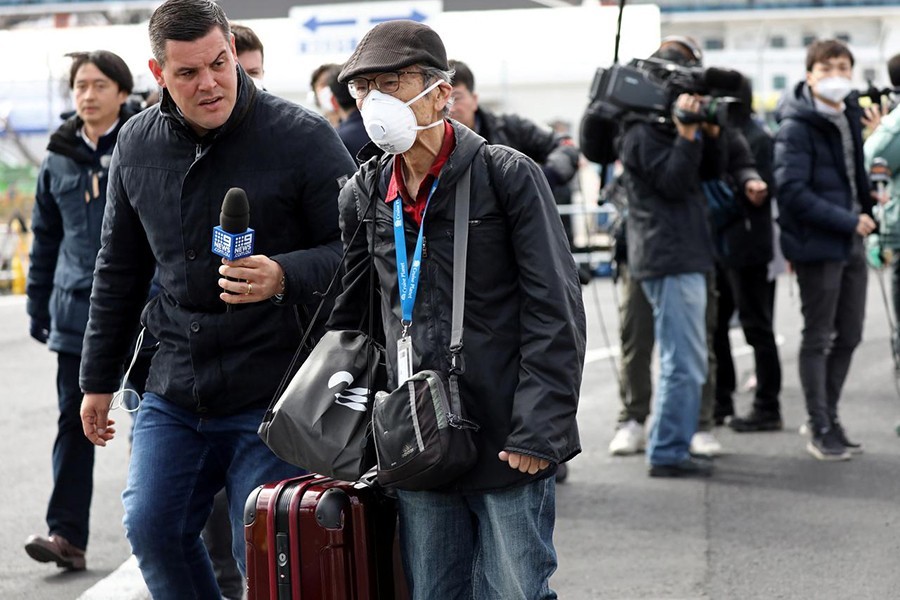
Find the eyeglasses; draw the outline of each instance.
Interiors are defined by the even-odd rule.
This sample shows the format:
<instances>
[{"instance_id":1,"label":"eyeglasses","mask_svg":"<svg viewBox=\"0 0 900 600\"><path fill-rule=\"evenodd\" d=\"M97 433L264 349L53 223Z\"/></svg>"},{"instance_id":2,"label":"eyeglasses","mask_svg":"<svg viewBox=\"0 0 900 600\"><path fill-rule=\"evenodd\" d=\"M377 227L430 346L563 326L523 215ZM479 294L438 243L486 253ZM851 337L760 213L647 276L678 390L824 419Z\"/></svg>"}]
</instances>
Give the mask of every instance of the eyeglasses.
<instances>
[{"instance_id":1,"label":"eyeglasses","mask_svg":"<svg viewBox=\"0 0 900 600\"><path fill-rule=\"evenodd\" d=\"M373 85L379 91L383 93L391 93L396 92L399 88L400 80L400 76L406 74L411 74L426 75L421 71L395 71L382 73L371 79L363 77L357 77L348 81L347 85L351 96L355 99L364 99Z\"/></svg>"}]
</instances>

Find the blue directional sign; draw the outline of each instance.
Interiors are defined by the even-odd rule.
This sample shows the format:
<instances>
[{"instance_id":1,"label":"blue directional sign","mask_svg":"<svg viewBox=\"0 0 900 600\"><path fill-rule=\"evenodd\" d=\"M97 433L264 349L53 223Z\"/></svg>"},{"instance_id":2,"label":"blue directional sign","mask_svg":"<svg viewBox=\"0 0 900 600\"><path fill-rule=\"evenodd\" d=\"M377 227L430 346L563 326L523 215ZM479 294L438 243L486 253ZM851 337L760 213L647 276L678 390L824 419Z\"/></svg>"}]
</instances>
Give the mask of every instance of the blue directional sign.
<instances>
[{"instance_id":1,"label":"blue directional sign","mask_svg":"<svg viewBox=\"0 0 900 600\"><path fill-rule=\"evenodd\" d=\"M393 20L407 19L426 24L442 12L442 0L411 1L373 2L365 2L342 4L326 4L315 6L298 6L291 9L290 18L295 24L297 54L305 56L317 55L324 56L348 56L368 30L380 23Z\"/></svg>"}]
</instances>

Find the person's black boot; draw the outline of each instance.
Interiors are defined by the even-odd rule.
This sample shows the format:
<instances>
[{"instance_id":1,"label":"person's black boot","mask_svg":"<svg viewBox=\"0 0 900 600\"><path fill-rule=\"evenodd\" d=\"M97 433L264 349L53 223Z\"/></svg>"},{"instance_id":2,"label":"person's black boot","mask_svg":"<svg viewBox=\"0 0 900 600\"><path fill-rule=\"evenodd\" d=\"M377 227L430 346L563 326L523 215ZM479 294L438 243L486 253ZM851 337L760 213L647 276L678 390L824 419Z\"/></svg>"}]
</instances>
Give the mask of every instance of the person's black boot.
<instances>
[{"instance_id":1,"label":"person's black boot","mask_svg":"<svg viewBox=\"0 0 900 600\"><path fill-rule=\"evenodd\" d=\"M783 422L779 414L763 413L753 409L745 416L735 416L729 422L729 426L736 432L749 432L778 431L783 429Z\"/></svg>"}]
</instances>

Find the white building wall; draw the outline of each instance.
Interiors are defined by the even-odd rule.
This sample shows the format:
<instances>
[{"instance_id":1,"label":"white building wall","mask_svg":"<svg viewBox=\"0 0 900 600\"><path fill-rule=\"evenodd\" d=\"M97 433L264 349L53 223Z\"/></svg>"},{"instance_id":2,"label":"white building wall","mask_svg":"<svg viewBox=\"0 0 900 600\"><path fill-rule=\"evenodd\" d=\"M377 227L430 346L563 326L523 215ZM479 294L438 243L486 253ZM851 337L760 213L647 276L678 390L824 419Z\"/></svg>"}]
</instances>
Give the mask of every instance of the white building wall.
<instances>
[{"instance_id":1,"label":"white building wall","mask_svg":"<svg viewBox=\"0 0 900 600\"><path fill-rule=\"evenodd\" d=\"M736 69L752 79L759 107L771 109L782 92L805 78L806 45L810 39L838 38L847 40L855 58L854 81L859 89L865 89L867 76L871 76L878 87L887 87L889 82L885 65L889 58L900 51L900 7L846 8L688 12L662 13L662 35L682 35L695 37L704 48L705 66L718 66ZM715 49L720 42L722 49Z\"/></svg>"}]
</instances>

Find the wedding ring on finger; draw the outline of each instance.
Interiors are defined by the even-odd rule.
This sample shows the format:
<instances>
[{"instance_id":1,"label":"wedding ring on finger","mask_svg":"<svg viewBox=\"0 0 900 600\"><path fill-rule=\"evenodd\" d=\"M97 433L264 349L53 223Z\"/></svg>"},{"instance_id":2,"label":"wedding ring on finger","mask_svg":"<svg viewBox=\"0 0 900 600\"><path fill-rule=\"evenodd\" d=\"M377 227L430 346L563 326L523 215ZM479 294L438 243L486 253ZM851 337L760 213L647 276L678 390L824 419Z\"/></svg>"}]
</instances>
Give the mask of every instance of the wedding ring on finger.
<instances>
[{"instance_id":1,"label":"wedding ring on finger","mask_svg":"<svg viewBox=\"0 0 900 600\"><path fill-rule=\"evenodd\" d=\"M247 288L246 295L251 295L252 293L252 283L250 282L248 282L248 286Z\"/></svg>"}]
</instances>

